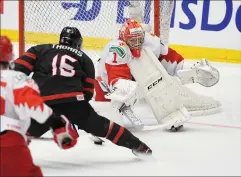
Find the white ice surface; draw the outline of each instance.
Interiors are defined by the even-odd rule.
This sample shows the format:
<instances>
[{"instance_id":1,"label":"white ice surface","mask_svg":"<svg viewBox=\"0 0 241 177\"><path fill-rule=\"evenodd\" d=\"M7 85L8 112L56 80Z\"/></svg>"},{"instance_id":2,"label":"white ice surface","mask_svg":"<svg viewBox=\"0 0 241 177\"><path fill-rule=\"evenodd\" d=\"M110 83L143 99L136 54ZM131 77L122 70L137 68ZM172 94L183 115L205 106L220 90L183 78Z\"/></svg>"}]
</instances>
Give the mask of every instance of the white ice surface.
<instances>
[{"instance_id":1,"label":"white ice surface","mask_svg":"<svg viewBox=\"0 0 241 177\"><path fill-rule=\"evenodd\" d=\"M211 88L205 88L198 85L190 86L198 92L212 97L221 101L223 108L223 112L213 115L193 118L185 127L181 132L171 133L161 129L157 129L143 132L134 132L134 134L151 147L153 151L154 160L144 161L139 159L132 154L130 150L121 147L117 147L107 140L103 146L94 145L92 141L88 138L90 136L81 131L77 146L69 150L61 150L52 142L33 140L30 147L35 163L41 167L45 176L70 176L91 175L102 176L106 175L115 176L127 175L150 176L160 176L164 175L173 176L180 176L187 175L192 176L213 175L217 176L234 175L241 175L241 156L240 152L241 132L240 125L241 127L241 97L240 93L241 87L241 65L217 63L212 64L219 69L221 78L219 83L215 86ZM194 62L192 61L187 61L186 66ZM148 114L143 111L142 115ZM48 133L44 136L51 136ZM148 115L146 121L149 122Z\"/></svg>"}]
</instances>

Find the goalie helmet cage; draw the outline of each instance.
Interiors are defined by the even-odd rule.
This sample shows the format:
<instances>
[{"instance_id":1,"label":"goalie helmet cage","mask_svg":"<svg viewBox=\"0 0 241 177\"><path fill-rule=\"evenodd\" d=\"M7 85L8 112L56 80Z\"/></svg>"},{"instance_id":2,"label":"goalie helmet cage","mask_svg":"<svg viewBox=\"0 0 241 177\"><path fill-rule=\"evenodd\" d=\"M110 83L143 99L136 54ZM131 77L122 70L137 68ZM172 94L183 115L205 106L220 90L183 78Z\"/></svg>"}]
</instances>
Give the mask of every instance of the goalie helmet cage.
<instances>
[{"instance_id":1,"label":"goalie helmet cage","mask_svg":"<svg viewBox=\"0 0 241 177\"><path fill-rule=\"evenodd\" d=\"M128 0L110 1L102 0L95 4L95 6L86 0L64 1L29 1L19 0L19 53L20 55L32 45L44 43L58 43L58 36L61 30L65 26L74 26L78 28L84 37L84 48L94 50L101 50L109 40L117 37L118 30L122 22L125 22L119 17L128 17L127 7L129 2ZM171 15L174 0L146 0L144 1L139 1L143 12L145 8L145 19L144 23L150 23L152 27L152 31L159 37L161 32L161 37L166 44L168 41ZM83 13L83 8L80 7L85 7L86 15ZM119 8L120 6L124 6L124 8ZM94 13L98 10L98 14ZM93 8L90 11L89 8Z\"/></svg>"}]
</instances>

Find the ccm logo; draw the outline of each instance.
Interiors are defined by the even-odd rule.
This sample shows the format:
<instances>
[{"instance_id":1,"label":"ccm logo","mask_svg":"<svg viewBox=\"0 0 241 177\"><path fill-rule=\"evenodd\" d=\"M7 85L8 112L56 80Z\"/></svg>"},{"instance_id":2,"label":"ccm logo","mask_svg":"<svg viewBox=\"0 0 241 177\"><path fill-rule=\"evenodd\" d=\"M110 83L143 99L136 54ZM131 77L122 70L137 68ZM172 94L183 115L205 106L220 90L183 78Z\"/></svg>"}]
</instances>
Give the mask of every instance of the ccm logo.
<instances>
[{"instance_id":1,"label":"ccm logo","mask_svg":"<svg viewBox=\"0 0 241 177\"><path fill-rule=\"evenodd\" d=\"M154 87L159 83L162 81L162 77L161 77L155 81L147 87L148 91L152 89Z\"/></svg>"}]
</instances>

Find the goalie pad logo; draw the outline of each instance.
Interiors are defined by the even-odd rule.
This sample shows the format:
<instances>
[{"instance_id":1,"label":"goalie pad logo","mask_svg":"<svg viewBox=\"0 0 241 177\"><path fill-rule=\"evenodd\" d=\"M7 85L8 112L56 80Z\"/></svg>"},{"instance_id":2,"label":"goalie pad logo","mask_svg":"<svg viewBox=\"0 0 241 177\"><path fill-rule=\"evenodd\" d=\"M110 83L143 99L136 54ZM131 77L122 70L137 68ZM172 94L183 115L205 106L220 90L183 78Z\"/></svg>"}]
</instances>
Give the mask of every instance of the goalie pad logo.
<instances>
[{"instance_id":1,"label":"goalie pad logo","mask_svg":"<svg viewBox=\"0 0 241 177\"><path fill-rule=\"evenodd\" d=\"M160 78L156 80L151 84L147 87L148 92L149 91L157 85L162 81L162 77L160 77Z\"/></svg>"}]
</instances>

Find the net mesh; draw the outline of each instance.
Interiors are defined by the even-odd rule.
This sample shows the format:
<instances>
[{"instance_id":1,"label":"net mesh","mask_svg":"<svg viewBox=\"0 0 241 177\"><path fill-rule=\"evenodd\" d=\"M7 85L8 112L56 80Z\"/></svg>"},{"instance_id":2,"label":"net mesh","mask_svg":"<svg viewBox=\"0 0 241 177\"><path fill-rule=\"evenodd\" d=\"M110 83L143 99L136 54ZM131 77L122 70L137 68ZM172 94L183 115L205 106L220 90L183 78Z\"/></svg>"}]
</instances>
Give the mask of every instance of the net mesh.
<instances>
[{"instance_id":1,"label":"net mesh","mask_svg":"<svg viewBox=\"0 0 241 177\"><path fill-rule=\"evenodd\" d=\"M130 2L126 0L118 1L102 1L98 0L94 1L78 0L80 1L25 1L24 4L25 42L25 50L29 48L31 45L45 43L58 43L58 35L64 26L73 26L79 29L84 37L84 49L94 60L99 58L100 51L110 39L117 37L119 28L128 16L128 10L127 6L129 6ZM144 14L144 21L154 26L153 9L153 1L147 0L145 1L140 1L141 7L145 13Z\"/></svg>"},{"instance_id":2,"label":"net mesh","mask_svg":"<svg viewBox=\"0 0 241 177\"><path fill-rule=\"evenodd\" d=\"M173 11L174 4L174 0L161 0L160 3L160 33L160 37L163 43L167 45L169 44L169 36L171 20L171 16Z\"/></svg>"}]
</instances>

